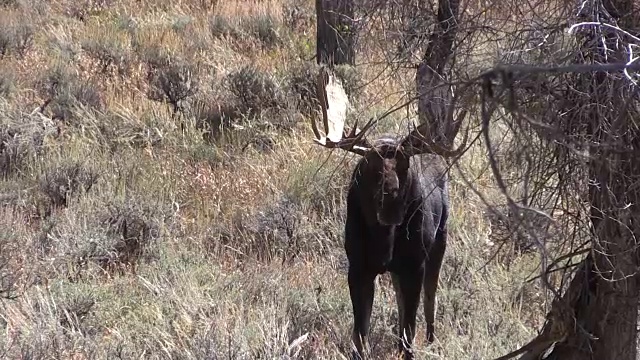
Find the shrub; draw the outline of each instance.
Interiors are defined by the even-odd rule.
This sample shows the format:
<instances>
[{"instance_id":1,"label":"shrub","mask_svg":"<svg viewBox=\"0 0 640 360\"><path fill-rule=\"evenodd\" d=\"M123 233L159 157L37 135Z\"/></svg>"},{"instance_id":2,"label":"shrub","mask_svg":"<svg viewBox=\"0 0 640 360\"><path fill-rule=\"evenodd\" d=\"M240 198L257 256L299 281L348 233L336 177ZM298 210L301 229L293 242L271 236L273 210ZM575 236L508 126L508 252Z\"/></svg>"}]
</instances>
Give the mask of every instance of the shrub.
<instances>
[{"instance_id":1,"label":"shrub","mask_svg":"<svg viewBox=\"0 0 640 360\"><path fill-rule=\"evenodd\" d=\"M93 185L97 182L98 175L78 162L53 167L44 174L40 180L40 190L49 197L51 204L55 207L68 206L68 199L79 191L89 191Z\"/></svg>"},{"instance_id":2,"label":"shrub","mask_svg":"<svg viewBox=\"0 0 640 360\"><path fill-rule=\"evenodd\" d=\"M165 67L169 66L172 62L172 55L165 49L161 46L156 44L149 46L144 46L138 42L134 42L134 47L139 53L140 59L148 64L152 71Z\"/></svg>"},{"instance_id":3,"label":"shrub","mask_svg":"<svg viewBox=\"0 0 640 360\"><path fill-rule=\"evenodd\" d=\"M0 17L0 58L8 55L12 52L17 53L21 57L25 55L33 43L34 35L33 25L27 20L25 20L23 15L23 21L18 21L9 15L5 15Z\"/></svg>"},{"instance_id":4,"label":"shrub","mask_svg":"<svg viewBox=\"0 0 640 360\"><path fill-rule=\"evenodd\" d=\"M284 25L292 31L300 33L304 32L311 28L315 21L316 16L314 10L295 1L288 1L282 4L283 21Z\"/></svg>"},{"instance_id":5,"label":"shrub","mask_svg":"<svg viewBox=\"0 0 640 360\"><path fill-rule=\"evenodd\" d=\"M97 324L87 321L93 317L94 309L96 302L95 296L91 294L82 294L75 293L66 295L59 303L58 322L63 329L70 332L79 332L85 335L95 332L95 328Z\"/></svg>"},{"instance_id":6,"label":"shrub","mask_svg":"<svg viewBox=\"0 0 640 360\"><path fill-rule=\"evenodd\" d=\"M0 171L2 174L3 178L6 178L16 170L20 168L22 161L26 156L28 149L20 136L20 134L17 129L6 126L5 125L0 131Z\"/></svg>"},{"instance_id":7,"label":"shrub","mask_svg":"<svg viewBox=\"0 0 640 360\"><path fill-rule=\"evenodd\" d=\"M354 99L358 97L361 89L363 85L361 75L356 67L348 65L337 65L335 68L336 77L340 78L344 87L346 93L350 98Z\"/></svg>"},{"instance_id":8,"label":"shrub","mask_svg":"<svg viewBox=\"0 0 640 360\"><path fill-rule=\"evenodd\" d=\"M314 62L308 61L295 64L286 77L288 90L296 100L296 108L303 113L309 115L318 110L320 105L318 99L316 79L318 74L319 66Z\"/></svg>"},{"instance_id":9,"label":"shrub","mask_svg":"<svg viewBox=\"0 0 640 360\"><path fill-rule=\"evenodd\" d=\"M93 109L101 110L103 106L102 95L96 86L88 80L80 81L63 66L58 65L50 69L38 82L38 86L45 97L50 100L48 106L52 114L52 119L72 120L76 117L75 114L76 109L79 105Z\"/></svg>"},{"instance_id":10,"label":"shrub","mask_svg":"<svg viewBox=\"0 0 640 360\"><path fill-rule=\"evenodd\" d=\"M243 40L252 38L257 40L261 43L263 47L269 48L278 46L282 44L282 37L280 33L278 21L270 14L260 14L256 16L247 16L233 19L220 15L214 15L209 20L209 31L214 38L225 38L229 40Z\"/></svg>"},{"instance_id":11,"label":"shrub","mask_svg":"<svg viewBox=\"0 0 640 360\"><path fill-rule=\"evenodd\" d=\"M221 242L223 246L228 245L238 249L244 253L250 254L260 260L271 261L280 258L284 261L296 257L299 234L302 213L300 213L299 205L286 198L281 198L275 203L264 206L254 214L236 214L230 229L218 228L214 229L215 236L211 239L214 243ZM243 239L241 243L226 244L235 240L233 239ZM206 245L211 249L217 246Z\"/></svg>"},{"instance_id":12,"label":"shrub","mask_svg":"<svg viewBox=\"0 0 640 360\"><path fill-rule=\"evenodd\" d=\"M284 194L274 200L258 208L254 213L236 213L229 226L216 225L212 229L212 236L205 238L205 247L213 251L228 247L238 250L259 260L269 262L279 259L283 262L290 262L301 256L309 255L321 256L335 249L335 242L339 237L340 230L336 230L336 224L333 218L319 221L311 214L307 205L290 196Z\"/></svg>"},{"instance_id":13,"label":"shrub","mask_svg":"<svg viewBox=\"0 0 640 360\"><path fill-rule=\"evenodd\" d=\"M56 239L55 246L52 250L58 259L58 271L70 279L78 279L90 270L96 270L110 274L123 274L128 268L135 273L137 265L151 253L149 247L153 241L160 236L160 224L166 220L165 214L170 214L166 209L155 206L151 206L138 198L131 198L124 200L110 200L96 204L92 204L90 208L80 206L57 218L55 226L51 231L51 237Z\"/></svg>"},{"instance_id":14,"label":"shrub","mask_svg":"<svg viewBox=\"0 0 640 360\"><path fill-rule=\"evenodd\" d=\"M140 149L147 149L161 147L165 144L166 138L164 134L174 128L175 124L168 122L163 118L158 118L154 112L146 112L138 113L123 107L115 109L110 108L99 112L80 109L77 114L82 116L83 138L87 139L93 143L96 147L110 154L114 154L119 150L135 148Z\"/></svg>"},{"instance_id":15,"label":"shrub","mask_svg":"<svg viewBox=\"0 0 640 360\"><path fill-rule=\"evenodd\" d=\"M221 103L217 100L206 97L194 101L192 105L193 115L196 122L196 128L203 132L204 139L208 141L216 141L222 133L222 129L229 126L242 117L242 111L233 103Z\"/></svg>"},{"instance_id":16,"label":"shrub","mask_svg":"<svg viewBox=\"0 0 640 360\"><path fill-rule=\"evenodd\" d=\"M0 7L15 8L17 8L19 5L19 1L17 0L0 0Z\"/></svg>"},{"instance_id":17,"label":"shrub","mask_svg":"<svg viewBox=\"0 0 640 360\"><path fill-rule=\"evenodd\" d=\"M247 33L261 42L264 47L271 48L282 44L282 39L279 33L277 20L270 14L260 14L255 17L243 19L242 24L244 29Z\"/></svg>"},{"instance_id":18,"label":"shrub","mask_svg":"<svg viewBox=\"0 0 640 360\"><path fill-rule=\"evenodd\" d=\"M11 255L17 251L17 245L15 239L15 234L12 233L11 227L5 227L0 234L0 299L11 299L16 297L15 290L16 292L16 275L10 265L11 259Z\"/></svg>"},{"instance_id":19,"label":"shrub","mask_svg":"<svg viewBox=\"0 0 640 360\"><path fill-rule=\"evenodd\" d=\"M211 34L214 38L225 38L236 39L241 38L242 34L240 30L236 26L238 25L231 22L229 18L218 14L216 14L209 18L209 30Z\"/></svg>"},{"instance_id":20,"label":"shrub","mask_svg":"<svg viewBox=\"0 0 640 360\"><path fill-rule=\"evenodd\" d=\"M129 49L123 45L119 39L111 34L106 34L105 36L97 37L93 37L83 40L81 44L81 48L92 57L97 60L102 72L106 73L110 67L114 66L117 70L119 75L127 75L129 72L129 65L130 61L129 56Z\"/></svg>"},{"instance_id":21,"label":"shrub","mask_svg":"<svg viewBox=\"0 0 640 360\"><path fill-rule=\"evenodd\" d=\"M64 11L65 15L79 20L85 22L91 15L98 15L113 5L113 0L79 0L81 1L76 1L66 4Z\"/></svg>"},{"instance_id":22,"label":"shrub","mask_svg":"<svg viewBox=\"0 0 640 360\"><path fill-rule=\"evenodd\" d=\"M139 28L139 26L135 18L130 15L126 14L121 14L116 17L115 21L115 25L117 30L124 31L132 37L130 38L135 38L134 36L136 32Z\"/></svg>"},{"instance_id":23,"label":"shrub","mask_svg":"<svg viewBox=\"0 0 640 360\"><path fill-rule=\"evenodd\" d=\"M129 203L124 204L112 204L108 206L107 214L103 221L103 225L106 229L108 235L116 240L112 245L109 252L98 258L98 262L103 269L109 272L118 271L122 274L124 269L129 268L135 273L136 266L141 257L146 246L159 235L159 230L152 220L149 211L138 206L134 206Z\"/></svg>"},{"instance_id":24,"label":"shrub","mask_svg":"<svg viewBox=\"0 0 640 360\"><path fill-rule=\"evenodd\" d=\"M295 64L285 77L287 80L287 90L296 100L295 102L297 110L308 115L319 110L319 106L316 81L319 67L314 61L306 61ZM354 67L347 65L340 65L335 67L335 76L341 80L345 90L350 99L355 99L359 95L362 84L360 75Z\"/></svg>"},{"instance_id":25,"label":"shrub","mask_svg":"<svg viewBox=\"0 0 640 360\"><path fill-rule=\"evenodd\" d=\"M243 146L243 152L250 146L258 151L263 153L268 152L272 152L276 144L274 138L265 134L257 134Z\"/></svg>"},{"instance_id":26,"label":"shrub","mask_svg":"<svg viewBox=\"0 0 640 360\"><path fill-rule=\"evenodd\" d=\"M46 130L42 128L42 123L40 119L33 119L8 107L6 103L0 100L0 176L5 179L17 172L20 172L28 159L33 157L40 153L45 135L50 129Z\"/></svg>"},{"instance_id":27,"label":"shrub","mask_svg":"<svg viewBox=\"0 0 640 360\"><path fill-rule=\"evenodd\" d=\"M181 109L181 102L196 93L198 88L197 74L192 66L182 63L176 63L167 65L151 72L150 79L150 85L149 98L156 101L167 102L172 105L174 113Z\"/></svg>"},{"instance_id":28,"label":"shrub","mask_svg":"<svg viewBox=\"0 0 640 360\"><path fill-rule=\"evenodd\" d=\"M172 213L163 206L152 205L137 196L125 200L109 198L105 201L100 201L94 195L91 201L83 201L63 213L56 213L47 220L54 224L50 230L48 238L55 239L43 253L56 258L53 264L58 276L63 276L72 281L76 281L87 276L107 273L108 275L123 274L127 270L136 271L136 267L143 261L148 261L154 250L150 245L159 238L162 224L168 220Z\"/></svg>"},{"instance_id":29,"label":"shrub","mask_svg":"<svg viewBox=\"0 0 640 360\"><path fill-rule=\"evenodd\" d=\"M178 32L184 32L185 30L194 20L192 17L186 15L182 15L175 18L172 23L172 27L173 31Z\"/></svg>"},{"instance_id":30,"label":"shrub","mask_svg":"<svg viewBox=\"0 0 640 360\"><path fill-rule=\"evenodd\" d=\"M11 93L14 89L15 85L14 84L15 80L14 75L10 72L4 69L0 69L0 97L8 98Z\"/></svg>"},{"instance_id":31,"label":"shrub","mask_svg":"<svg viewBox=\"0 0 640 360\"><path fill-rule=\"evenodd\" d=\"M96 109L102 109L102 103L101 94L99 91L93 84L84 82L86 83L76 83L67 88L62 88L60 92L57 93L50 103L49 107L51 108L53 119L70 120L77 118L75 113L78 105Z\"/></svg>"},{"instance_id":32,"label":"shrub","mask_svg":"<svg viewBox=\"0 0 640 360\"><path fill-rule=\"evenodd\" d=\"M272 77L261 72L253 66L247 65L238 70L231 73L226 77L225 82L226 86L239 102L240 108L246 111L246 115L253 116L259 115L262 111L272 108L285 108L287 104L285 95L279 86Z\"/></svg>"}]
</instances>

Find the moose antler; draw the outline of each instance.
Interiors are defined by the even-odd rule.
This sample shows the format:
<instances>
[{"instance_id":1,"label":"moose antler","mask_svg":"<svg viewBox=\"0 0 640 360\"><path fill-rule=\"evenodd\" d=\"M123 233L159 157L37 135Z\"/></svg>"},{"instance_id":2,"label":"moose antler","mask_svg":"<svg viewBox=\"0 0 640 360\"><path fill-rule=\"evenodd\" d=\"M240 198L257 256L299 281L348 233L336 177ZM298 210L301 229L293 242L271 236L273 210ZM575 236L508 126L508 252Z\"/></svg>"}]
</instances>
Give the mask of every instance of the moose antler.
<instances>
[{"instance_id":1,"label":"moose antler","mask_svg":"<svg viewBox=\"0 0 640 360\"><path fill-rule=\"evenodd\" d=\"M430 130L430 124L427 123L423 123L415 129L403 140L402 145L405 153L409 156L425 153L432 153L449 158L456 157L463 153L466 149L469 131L466 131L461 145L456 149L449 148L435 142ZM467 114L467 110L463 110L455 121L458 127L460 126ZM452 118L452 109L448 117Z\"/></svg>"},{"instance_id":2,"label":"moose antler","mask_svg":"<svg viewBox=\"0 0 640 360\"><path fill-rule=\"evenodd\" d=\"M346 93L338 79L331 73L326 68L322 67L317 78L317 90L319 101L321 106L325 136L322 136L314 119L312 119L312 127L315 137L314 141L323 146L329 148L340 148L363 156L372 147L364 136L366 131L358 131L357 126L357 120L352 129L347 133L344 128L347 108L349 103Z\"/></svg>"}]
</instances>

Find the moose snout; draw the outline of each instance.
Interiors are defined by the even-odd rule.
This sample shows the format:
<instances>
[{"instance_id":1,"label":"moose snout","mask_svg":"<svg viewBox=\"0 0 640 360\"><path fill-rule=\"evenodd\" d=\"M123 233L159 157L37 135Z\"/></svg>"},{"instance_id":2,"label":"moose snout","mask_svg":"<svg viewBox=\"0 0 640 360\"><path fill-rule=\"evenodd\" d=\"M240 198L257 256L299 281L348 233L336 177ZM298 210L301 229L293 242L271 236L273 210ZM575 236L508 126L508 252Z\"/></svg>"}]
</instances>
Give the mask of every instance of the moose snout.
<instances>
[{"instance_id":1,"label":"moose snout","mask_svg":"<svg viewBox=\"0 0 640 360\"><path fill-rule=\"evenodd\" d=\"M377 213L378 222L384 225L399 225L402 221L403 217L402 204L400 193L400 187L398 181L388 181L383 184L381 191L379 194Z\"/></svg>"},{"instance_id":2,"label":"moose snout","mask_svg":"<svg viewBox=\"0 0 640 360\"><path fill-rule=\"evenodd\" d=\"M387 176L383 183L382 189L383 191L382 193L383 197L389 197L393 199L397 198L399 193L399 179L395 175L393 176Z\"/></svg>"}]
</instances>

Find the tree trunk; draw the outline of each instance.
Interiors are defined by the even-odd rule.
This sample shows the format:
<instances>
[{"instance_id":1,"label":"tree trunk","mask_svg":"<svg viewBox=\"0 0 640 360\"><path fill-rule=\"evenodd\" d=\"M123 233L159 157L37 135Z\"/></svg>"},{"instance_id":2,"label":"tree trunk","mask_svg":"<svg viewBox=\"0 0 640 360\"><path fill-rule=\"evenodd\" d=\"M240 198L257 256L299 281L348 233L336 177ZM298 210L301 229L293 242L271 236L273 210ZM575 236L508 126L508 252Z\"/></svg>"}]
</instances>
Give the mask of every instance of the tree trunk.
<instances>
[{"instance_id":1,"label":"tree trunk","mask_svg":"<svg viewBox=\"0 0 640 360\"><path fill-rule=\"evenodd\" d=\"M640 162L636 160L640 139L635 128L632 109L628 107L634 97L629 81L620 74L610 75L599 73L584 75L584 83L591 83L590 100L587 105L593 110L589 136L593 139L590 151L592 158L589 165L590 177L589 201L591 205L591 220L594 239L592 246L593 265L589 274L591 286L581 286L580 302L575 305L576 328L572 335L564 342L556 346L549 359L637 359L637 332L639 291L636 273L638 269L637 239L640 235L638 220L640 219L640 190L637 186L640 176ZM632 0L604 0L603 4L607 14L599 15L633 33L637 33L637 16L630 16L639 6ZM602 45L602 39L592 44L598 44L589 58L601 63L612 61L627 62L624 45L619 45L617 35L603 29L608 36L606 50Z\"/></svg>"},{"instance_id":2,"label":"tree trunk","mask_svg":"<svg viewBox=\"0 0 640 360\"><path fill-rule=\"evenodd\" d=\"M585 200L589 201L592 238L591 251L560 302L555 302L550 314L561 312L560 308L569 309L569 317L563 318L565 332L546 358L550 360L609 359L631 360L637 358L637 329L640 294L638 283L638 240L640 233L640 162L636 157L640 148L640 133L636 128L635 119L638 115L637 89L621 74L598 73L580 75L572 86L584 95L577 100L573 107L579 111L590 111L588 116L569 116L569 121L588 121L587 131L573 135L585 136L591 146L589 150L589 192ZM589 44L582 57L593 63L628 62L624 44L619 33L607 28L599 28L599 31L585 31L584 44ZM637 16L640 6L632 0L606 0L601 3L604 7L594 6L595 1L589 2L594 20L616 25L636 35L640 24ZM521 359L537 359L541 354L527 352Z\"/></svg>"},{"instance_id":3,"label":"tree trunk","mask_svg":"<svg viewBox=\"0 0 640 360\"><path fill-rule=\"evenodd\" d=\"M640 215L638 191L628 191L628 183L619 179L624 176L637 180L640 174L640 166L633 164L633 155L620 153L616 160L612 155L609 163L600 160L591 166L593 180L598 182L591 188L590 195L592 206L592 218L594 237L593 250L582 266L586 269L586 275L576 276L565 298L573 299L564 303L573 308L575 323L566 340L557 344L547 359L551 360L606 359L636 360L636 348L638 301L637 267L636 238L640 233L631 219L635 216L636 222Z\"/></svg>"},{"instance_id":4,"label":"tree trunk","mask_svg":"<svg viewBox=\"0 0 640 360\"><path fill-rule=\"evenodd\" d=\"M450 61L454 52L453 46L457 30L457 24L460 4L460 0L439 0L437 18L438 24L430 36L429 43L422 61L418 66L416 78L416 87L419 95L418 106L418 112L420 123L430 123L430 136L438 142L451 146L460 124L455 123L447 116L453 97L452 88L448 83L445 72L446 67Z\"/></svg>"},{"instance_id":5,"label":"tree trunk","mask_svg":"<svg viewBox=\"0 0 640 360\"><path fill-rule=\"evenodd\" d=\"M356 32L354 26L354 9L353 0L316 0L317 24L317 63L321 64L340 65L342 64L355 65L355 38Z\"/></svg>"}]
</instances>

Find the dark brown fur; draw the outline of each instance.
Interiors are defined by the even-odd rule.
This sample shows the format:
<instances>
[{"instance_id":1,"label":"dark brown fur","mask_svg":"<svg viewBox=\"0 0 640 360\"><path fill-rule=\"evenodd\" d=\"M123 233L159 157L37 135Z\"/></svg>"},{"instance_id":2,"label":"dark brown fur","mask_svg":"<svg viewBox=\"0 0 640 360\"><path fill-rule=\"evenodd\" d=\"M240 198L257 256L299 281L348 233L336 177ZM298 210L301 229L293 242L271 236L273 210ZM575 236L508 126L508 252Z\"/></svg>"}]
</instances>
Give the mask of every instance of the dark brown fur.
<instances>
[{"instance_id":1,"label":"dark brown fur","mask_svg":"<svg viewBox=\"0 0 640 360\"><path fill-rule=\"evenodd\" d=\"M349 189L345 230L345 248L349 262L348 280L354 319L352 337L355 347L351 357L361 359L369 330L374 293L374 280L380 274L391 272L398 305L399 325L398 330L399 346L406 360L414 357L411 348L416 329L416 319L422 287L425 293L424 306L428 341L433 342L436 304L436 290L447 239L447 219L449 212L449 203L445 163L442 157L428 154L411 156L404 153L406 142L386 137L375 142L372 149L365 153L353 172L351 185Z\"/></svg>"}]
</instances>

